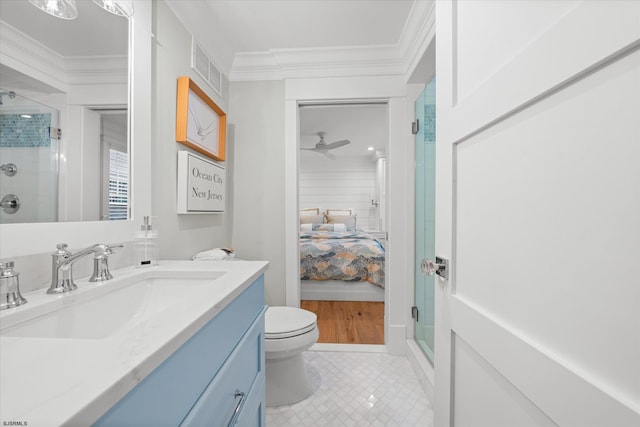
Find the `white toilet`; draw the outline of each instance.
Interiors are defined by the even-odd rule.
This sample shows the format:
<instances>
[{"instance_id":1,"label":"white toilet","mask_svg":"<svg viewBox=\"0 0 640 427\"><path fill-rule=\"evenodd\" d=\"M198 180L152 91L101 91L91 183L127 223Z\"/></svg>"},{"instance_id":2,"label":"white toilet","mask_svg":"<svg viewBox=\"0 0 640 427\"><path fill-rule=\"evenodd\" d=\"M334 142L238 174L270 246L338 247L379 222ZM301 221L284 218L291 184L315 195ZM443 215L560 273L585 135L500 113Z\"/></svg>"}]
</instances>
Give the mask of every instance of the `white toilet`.
<instances>
[{"instance_id":1,"label":"white toilet","mask_svg":"<svg viewBox=\"0 0 640 427\"><path fill-rule=\"evenodd\" d=\"M316 322L318 317L313 313L299 308L282 306L269 306L265 315L265 348L266 406L279 406L291 404L301 401L308 397L312 391L305 368L302 352L308 349L317 341L319 334Z\"/></svg>"}]
</instances>

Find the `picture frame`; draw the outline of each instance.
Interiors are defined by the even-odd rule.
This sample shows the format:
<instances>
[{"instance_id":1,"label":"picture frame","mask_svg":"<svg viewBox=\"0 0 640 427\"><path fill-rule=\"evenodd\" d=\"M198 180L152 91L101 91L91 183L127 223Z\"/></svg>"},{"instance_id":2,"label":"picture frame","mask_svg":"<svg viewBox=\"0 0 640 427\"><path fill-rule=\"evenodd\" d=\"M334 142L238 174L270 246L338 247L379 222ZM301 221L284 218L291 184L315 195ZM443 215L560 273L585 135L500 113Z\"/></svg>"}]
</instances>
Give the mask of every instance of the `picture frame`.
<instances>
[{"instance_id":1,"label":"picture frame","mask_svg":"<svg viewBox=\"0 0 640 427\"><path fill-rule=\"evenodd\" d=\"M177 82L176 135L176 141L206 156L218 161L224 161L226 152L226 114L189 76L180 76Z\"/></svg>"},{"instance_id":2,"label":"picture frame","mask_svg":"<svg viewBox=\"0 0 640 427\"><path fill-rule=\"evenodd\" d=\"M177 214L221 214L225 212L226 198L226 171L224 166L220 163L181 149L178 153L177 188Z\"/></svg>"}]
</instances>

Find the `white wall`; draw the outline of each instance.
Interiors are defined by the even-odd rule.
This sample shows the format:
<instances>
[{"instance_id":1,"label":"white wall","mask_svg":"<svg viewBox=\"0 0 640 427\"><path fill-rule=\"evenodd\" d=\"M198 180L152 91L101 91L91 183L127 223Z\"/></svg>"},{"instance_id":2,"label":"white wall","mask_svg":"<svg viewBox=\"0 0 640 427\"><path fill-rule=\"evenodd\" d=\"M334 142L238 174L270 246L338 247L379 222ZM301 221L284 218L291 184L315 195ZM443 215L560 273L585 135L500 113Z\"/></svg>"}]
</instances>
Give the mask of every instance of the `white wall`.
<instances>
[{"instance_id":1,"label":"white wall","mask_svg":"<svg viewBox=\"0 0 640 427\"><path fill-rule=\"evenodd\" d=\"M159 231L159 259L188 259L197 252L215 247L226 247L230 245L231 206L227 205L227 211L223 214L187 215L177 215L176 210L177 178L177 151L190 149L175 142L176 101L176 85L178 76L188 76L218 104L224 111L228 111L227 100L227 82L223 81L223 94L219 97L208 84L190 68L191 35L164 2L153 2L156 9L154 24L155 38L153 72L150 77L153 81L153 131L151 136L152 152L151 162L152 176L152 212L138 212L133 219L137 223L141 223L144 215L152 215L152 225ZM230 154L223 164L227 169L233 160ZM208 52L212 57L215 62L215 52Z\"/></svg>"},{"instance_id":2,"label":"white wall","mask_svg":"<svg viewBox=\"0 0 640 427\"><path fill-rule=\"evenodd\" d=\"M285 282L284 278L285 260L284 222L285 214L285 187L284 164L285 155L284 136L284 83L280 81L264 81L262 82L234 82L230 84L228 145L233 155L233 180L229 192L233 194L233 204L232 245L239 258L270 261L270 265L265 277L265 291L267 305L285 305Z\"/></svg>"},{"instance_id":3,"label":"white wall","mask_svg":"<svg viewBox=\"0 0 640 427\"><path fill-rule=\"evenodd\" d=\"M319 207L323 213L327 208L338 209L351 208L357 216L357 228L372 230L376 227L376 213L377 209L370 201L376 197L376 165L371 158L337 158L333 160L323 156L313 153L314 158L301 158L299 180L299 203L301 208L310 208Z\"/></svg>"}]
</instances>

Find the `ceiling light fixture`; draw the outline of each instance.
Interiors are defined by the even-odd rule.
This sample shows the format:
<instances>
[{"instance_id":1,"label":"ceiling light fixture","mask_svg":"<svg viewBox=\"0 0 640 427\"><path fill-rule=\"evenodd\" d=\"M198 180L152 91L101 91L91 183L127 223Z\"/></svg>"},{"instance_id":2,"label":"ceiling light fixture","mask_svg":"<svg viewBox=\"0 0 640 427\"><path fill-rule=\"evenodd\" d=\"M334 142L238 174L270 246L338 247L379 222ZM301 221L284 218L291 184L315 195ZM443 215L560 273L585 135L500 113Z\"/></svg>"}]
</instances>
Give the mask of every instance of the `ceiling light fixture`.
<instances>
[{"instance_id":1,"label":"ceiling light fixture","mask_svg":"<svg viewBox=\"0 0 640 427\"><path fill-rule=\"evenodd\" d=\"M93 0L96 4L109 12L119 16L129 17L128 18L132 17L134 13L133 2L132 0Z\"/></svg>"},{"instance_id":2,"label":"ceiling light fixture","mask_svg":"<svg viewBox=\"0 0 640 427\"><path fill-rule=\"evenodd\" d=\"M77 18L78 14L76 0L29 0L29 2L41 10L56 17L69 20ZM134 12L133 4L133 0L93 0L93 2L112 14L129 18L133 16Z\"/></svg>"},{"instance_id":3,"label":"ceiling light fixture","mask_svg":"<svg viewBox=\"0 0 640 427\"><path fill-rule=\"evenodd\" d=\"M75 19L78 15L77 8L75 0L29 0L29 2L41 10L58 18L70 20Z\"/></svg>"},{"instance_id":4,"label":"ceiling light fixture","mask_svg":"<svg viewBox=\"0 0 640 427\"><path fill-rule=\"evenodd\" d=\"M366 149L369 151L373 151L375 148L371 146Z\"/></svg>"}]
</instances>

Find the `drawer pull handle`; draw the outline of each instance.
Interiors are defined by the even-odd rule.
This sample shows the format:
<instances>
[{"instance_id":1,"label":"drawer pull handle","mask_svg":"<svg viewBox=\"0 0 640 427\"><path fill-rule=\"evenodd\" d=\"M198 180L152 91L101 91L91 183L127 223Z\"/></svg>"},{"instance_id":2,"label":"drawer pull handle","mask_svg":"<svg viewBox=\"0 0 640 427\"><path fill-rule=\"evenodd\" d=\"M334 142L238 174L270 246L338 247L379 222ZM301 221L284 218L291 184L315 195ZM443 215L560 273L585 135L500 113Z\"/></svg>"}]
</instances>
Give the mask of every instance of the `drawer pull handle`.
<instances>
[{"instance_id":1,"label":"drawer pull handle","mask_svg":"<svg viewBox=\"0 0 640 427\"><path fill-rule=\"evenodd\" d=\"M240 414L246 398L246 394L238 389L236 389L234 397L236 400L239 396L241 398L240 399L237 404L234 411L233 416L229 423L228 422L228 427L233 427L237 422L238 418Z\"/></svg>"}]
</instances>

